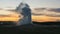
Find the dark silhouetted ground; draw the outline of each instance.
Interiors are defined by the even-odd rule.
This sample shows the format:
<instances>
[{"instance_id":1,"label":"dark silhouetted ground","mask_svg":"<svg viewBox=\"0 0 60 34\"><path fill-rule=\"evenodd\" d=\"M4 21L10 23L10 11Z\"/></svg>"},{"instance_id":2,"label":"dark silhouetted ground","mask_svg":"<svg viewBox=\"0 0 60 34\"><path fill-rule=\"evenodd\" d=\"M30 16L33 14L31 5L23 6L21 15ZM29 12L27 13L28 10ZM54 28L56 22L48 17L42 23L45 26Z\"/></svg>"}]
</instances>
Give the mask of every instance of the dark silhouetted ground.
<instances>
[{"instance_id":1,"label":"dark silhouetted ground","mask_svg":"<svg viewBox=\"0 0 60 34\"><path fill-rule=\"evenodd\" d=\"M27 34L36 33L42 33L47 34L48 32L48 34L52 33L56 34L60 33L60 25L52 24L54 25L49 24L51 25L47 25L47 23L45 24L39 24L33 23L35 24L30 24L19 26L10 27L6 27L0 26L0 34L20 34L18 33L22 34L26 34L27 32Z\"/></svg>"}]
</instances>

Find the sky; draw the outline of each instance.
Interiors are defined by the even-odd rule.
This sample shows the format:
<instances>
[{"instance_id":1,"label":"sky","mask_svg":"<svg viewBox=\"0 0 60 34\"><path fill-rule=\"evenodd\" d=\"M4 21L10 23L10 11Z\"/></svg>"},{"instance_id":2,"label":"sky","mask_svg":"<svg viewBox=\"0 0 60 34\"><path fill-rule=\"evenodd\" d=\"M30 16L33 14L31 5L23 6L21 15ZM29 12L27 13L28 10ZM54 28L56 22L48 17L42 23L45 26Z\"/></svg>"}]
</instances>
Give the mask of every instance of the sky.
<instances>
[{"instance_id":1,"label":"sky","mask_svg":"<svg viewBox=\"0 0 60 34\"><path fill-rule=\"evenodd\" d=\"M30 5L31 8L60 8L60 0L0 0L0 8L16 8L22 1Z\"/></svg>"}]
</instances>

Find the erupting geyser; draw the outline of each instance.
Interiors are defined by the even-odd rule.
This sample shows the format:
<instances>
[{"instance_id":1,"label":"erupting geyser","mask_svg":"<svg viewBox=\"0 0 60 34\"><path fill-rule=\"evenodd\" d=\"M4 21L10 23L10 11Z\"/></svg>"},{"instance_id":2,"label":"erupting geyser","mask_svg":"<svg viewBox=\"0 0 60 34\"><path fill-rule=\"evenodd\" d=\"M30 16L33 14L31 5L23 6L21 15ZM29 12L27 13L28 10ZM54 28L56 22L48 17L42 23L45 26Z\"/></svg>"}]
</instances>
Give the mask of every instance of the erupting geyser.
<instances>
[{"instance_id":1,"label":"erupting geyser","mask_svg":"<svg viewBox=\"0 0 60 34\"><path fill-rule=\"evenodd\" d=\"M16 11L22 15L24 17L18 21L17 25L21 25L28 24L32 24L31 15L31 9L30 9L28 4L24 3L19 3L21 4L17 7Z\"/></svg>"}]
</instances>

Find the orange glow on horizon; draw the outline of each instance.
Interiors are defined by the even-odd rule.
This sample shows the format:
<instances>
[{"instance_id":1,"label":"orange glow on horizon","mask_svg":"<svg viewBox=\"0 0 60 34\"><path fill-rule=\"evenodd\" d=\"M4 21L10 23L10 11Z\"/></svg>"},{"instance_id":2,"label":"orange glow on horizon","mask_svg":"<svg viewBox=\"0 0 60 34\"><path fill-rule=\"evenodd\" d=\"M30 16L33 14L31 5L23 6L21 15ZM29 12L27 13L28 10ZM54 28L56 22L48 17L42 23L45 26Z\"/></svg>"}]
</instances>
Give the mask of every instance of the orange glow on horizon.
<instances>
[{"instance_id":1,"label":"orange glow on horizon","mask_svg":"<svg viewBox=\"0 0 60 34\"><path fill-rule=\"evenodd\" d=\"M21 15L16 12L10 12L12 13L7 15L3 16L5 15L0 15L0 21L19 21L19 19L20 19L24 16ZM45 16L41 15L43 16L38 15L40 16L36 16L32 15L32 21L39 22L49 22L56 21L60 20L60 17L55 17ZM1 11L2 11L2 10L1 9ZM3 10L3 12L4 12L4 11Z\"/></svg>"},{"instance_id":2,"label":"orange glow on horizon","mask_svg":"<svg viewBox=\"0 0 60 34\"><path fill-rule=\"evenodd\" d=\"M21 15L16 12L10 12L12 11L8 12L8 11L7 12L12 14L8 14L6 13L8 15L4 15L5 14L1 13L0 14L3 14L3 15L0 15L0 21L14 21L14 22L19 20L21 17ZM4 10L0 10L5 13L5 12L7 11Z\"/></svg>"},{"instance_id":3,"label":"orange glow on horizon","mask_svg":"<svg viewBox=\"0 0 60 34\"><path fill-rule=\"evenodd\" d=\"M39 22L51 22L55 21L60 20L60 17L55 17L43 16L32 16L32 21Z\"/></svg>"}]
</instances>

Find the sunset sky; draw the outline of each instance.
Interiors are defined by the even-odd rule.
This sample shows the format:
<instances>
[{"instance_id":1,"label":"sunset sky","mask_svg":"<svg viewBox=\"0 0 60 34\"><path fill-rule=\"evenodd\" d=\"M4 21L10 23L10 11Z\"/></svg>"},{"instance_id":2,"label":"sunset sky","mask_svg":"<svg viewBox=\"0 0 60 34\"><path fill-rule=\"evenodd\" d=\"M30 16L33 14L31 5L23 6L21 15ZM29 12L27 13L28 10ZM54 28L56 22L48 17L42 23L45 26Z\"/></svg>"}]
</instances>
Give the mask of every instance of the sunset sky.
<instances>
[{"instance_id":1,"label":"sunset sky","mask_svg":"<svg viewBox=\"0 0 60 34\"><path fill-rule=\"evenodd\" d=\"M33 8L60 8L60 0L0 0L0 9L4 9L8 8L13 9L11 8L16 9L17 6L22 2L29 4L30 7ZM38 15L39 16L34 16L33 14L32 19L34 21L42 22L49 21L55 21L60 20L60 16L59 18L60 14L60 11L58 11L58 13L54 11L47 11L50 9L46 9L43 11L37 11L39 12L35 11L31 11L34 13L40 14L44 14L42 16ZM4 10L3 13L1 13L2 11L0 13L1 14L7 14ZM59 16L57 17L55 17L55 16ZM53 16L54 16L53 18L52 16ZM56 15L56 14L57 14L58 15ZM46 16L47 15L49 16Z\"/></svg>"},{"instance_id":2,"label":"sunset sky","mask_svg":"<svg viewBox=\"0 0 60 34\"><path fill-rule=\"evenodd\" d=\"M19 2L23 2L22 1L29 4L31 8L35 8L38 7L36 8L40 7L53 8L60 8L60 0L0 0L0 8L16 8L16 6L17 6L21 3Z\"/></svg>"}]
</instances>

